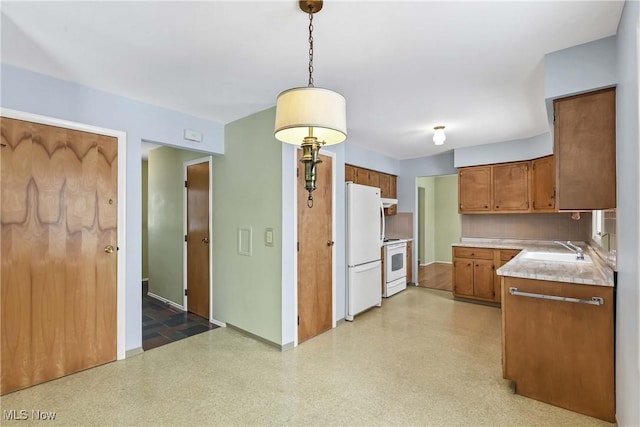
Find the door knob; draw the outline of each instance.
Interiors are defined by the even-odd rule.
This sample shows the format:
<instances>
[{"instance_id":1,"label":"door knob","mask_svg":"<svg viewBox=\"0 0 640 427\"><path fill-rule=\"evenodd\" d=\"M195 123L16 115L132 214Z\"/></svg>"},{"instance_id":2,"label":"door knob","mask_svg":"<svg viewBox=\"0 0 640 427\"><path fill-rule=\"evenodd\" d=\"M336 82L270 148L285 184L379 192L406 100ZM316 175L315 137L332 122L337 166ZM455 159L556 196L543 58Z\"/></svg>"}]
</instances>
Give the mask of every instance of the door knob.
<instances>
[{"instance_id":1,"label":"door knob","mask_svg":"<svg viewBox=\"0 0 640 427\"><path fill-rule=\"evenodd\" d=\"M114 247L112 245L108 245L104 247L104 252L107 253L113 253L114 251Z\"/></svg>"},{"instance_id":2,"label":"door knob","mask_svg":"<svg viewBox=\"0 0 640 427\"><path fill-rule=\"evenodd\" d=\"M209 243L209 239L206 237L202 239L202 243L208 244Z\"/></svg>"},{"instance_id":3,"label":"door knob","mask_svg":"<svg viewBox=\"0 0 640 427\"><path fill-rule=\"evenodd\" d=\"M328 240L327 242L327 246L332 246L334 245L334 241Z\"/></svg>"}]
</instances>

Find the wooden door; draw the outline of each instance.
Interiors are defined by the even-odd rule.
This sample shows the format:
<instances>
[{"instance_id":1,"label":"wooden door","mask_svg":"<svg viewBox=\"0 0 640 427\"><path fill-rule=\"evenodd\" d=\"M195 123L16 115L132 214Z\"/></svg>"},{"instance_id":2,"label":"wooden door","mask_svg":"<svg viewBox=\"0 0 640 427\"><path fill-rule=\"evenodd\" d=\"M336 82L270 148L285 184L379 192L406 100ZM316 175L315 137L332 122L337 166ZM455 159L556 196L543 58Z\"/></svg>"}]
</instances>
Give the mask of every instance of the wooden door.
<instances>
[{"instance_id":1,"label":"wooden door","mask_svg":"<svg viewBox=\"0 0 640 427\"><path fill-rule=\"evenodd\" d=\"M459 198L459 213L491 211L491 166L481 166L479 167L460 168L458 174Z\"/></svg>"},{"instance_id":2,"label":"wooden door","mask_svg":"<svg viewBox=\"0 0 640 427\"><path fill-rule=\"evenodd\" d=\"M473 295L479 298L488 299L494 299L494 275L493 260L473 260L474 267L473 270L474 275L473 284L474 290Z\"/></svg>"},{"instance_id":3,"label":"wooden door","mask_svg":"<svg viewBox=\"0 0 640 427\"><path fill-rule=\"evenodd\" d=\"M544 211L555 211L555 168L554 155L544 157L532 160L532 210L537 212Z\"/></svg>"},{"instance_id":4,"label":"wooden door","mask_svg":"<svg viewBox=\"0 0 640 427\"><path fill-rule=\"evenodd\" d=\"M493 178L493 208L497 211L527 211L529 208L529 175L528 171L529 167L529 162L518 162L516 163L508 163L493 166L492 176Z\"/></svg>"},{"instance_id":5,"label":"wooden door","mask_svg":"<svg viewBox=\"0 0 640 427\"><path fill-rule=\"evenodd\" d=\"M324 332L332 327L332 171L332 157L320 155L321 163L317 165L317 174L316 189L313 193L313 208L307 206L307 192L304 187L304 165L299 163L297 206L298 212L298 240L299 244L298 257L298 343ZM303 150L298 150L298 160L301 156Z\"/></svg>"},{"instance_id":6,"label":"wooden door","mask_svg":"<svg viewBox=\"0 0 640 427\"><path fill-rule=\"evenodd\" d=\"M209 161L187 166L187 184L186 188L187 194L187 310L209 320L209 285L210 281L209 274L209 180Z\"/></svg>"},{"instance_id":7,"label":"wooden door","mask_svg":"<svg viewBox=\"0 0 640 427\"><path fill-rule=\"evenodd\" d=\"M1 307L1 394L17 390L111 361L116 360L117 224L117 138L12 119L2 118L1 181L2 202L1 214L2 250Z\"/></svg>"}]
</instances>

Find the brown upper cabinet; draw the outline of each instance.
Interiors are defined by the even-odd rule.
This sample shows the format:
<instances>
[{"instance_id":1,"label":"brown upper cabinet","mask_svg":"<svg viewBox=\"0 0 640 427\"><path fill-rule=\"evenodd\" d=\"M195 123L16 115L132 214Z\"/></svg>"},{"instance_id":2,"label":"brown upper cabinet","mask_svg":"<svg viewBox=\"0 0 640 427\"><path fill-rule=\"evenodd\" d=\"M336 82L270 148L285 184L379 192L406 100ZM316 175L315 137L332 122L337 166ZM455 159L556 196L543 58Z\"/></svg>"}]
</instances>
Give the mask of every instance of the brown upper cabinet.
<instances>
[{"instance_id":1,"label":"brown upper cabinet","mask_svg":"<svg viewBox=\"0 0 640 427\"><path fill-rule=\"evenodd\" d=\"M459 213L485 213L491 211L492 199L492 179L491 166L476 166L461 168L458 171Z\"/></svg>"},{"instance_id":2,"label":"brown upper cabinet","mask_svg":"<svg viewBox=\"0 0 640 427\"><path fill-rule=\"evenodd\" d=\"M554 100L554 150L556 158L557 193L557 210L586 210L616 208L616 141L615 126L616 122L615 105L615 89L611 88L574 96Z\"/></svg>"},{"instance_id":3,"label":"brown upper cabinet","mask_svg":"<svg viewBox=\"0 0 640 427\"><path fill-rule=\"evenodd\" d=\"M554 155L531 160L531 197L532 201L531 206L533 212L556 212L555 201L555 166Z\"/></svg>"},{"instance_id":4,"label":"brown upper cabinet","mask_svg":"<svg viewBox=\"0 0 640 427\"><path fill-rule=\"evenodd\" d=\"M529 210L529 161L512 163L500 164L492 166L493 186L493 203L492 208L496 211L525 212Z\"/></svg>"},{"instance_id":5,"label":"brown upper cabinet","mask_svg":"<svg viewBox=\"0 0 640 427\"><path fill-rule=\"evenodd\" d=\"M382 198L388 198L397 199L397 176L388 174L347 164L345 164L345 181L350 181L359 184L371 186L380 188ZM392 206L384 209L386 215L395 215L397 212L397 205Z\"/></svg>"},{"instance_id":6,"label":"brown upper cabinet","mask_svg":"<svg viewBox=\"0 0 640 427\"><path fill-rule=\"evenodd\" d=\"M554 155L525 161L459 168L458 173L459 201L459 213L463 214L478 213L513 213L552 212L556 211L555 201Z\"/></svg>"}]
</instances>

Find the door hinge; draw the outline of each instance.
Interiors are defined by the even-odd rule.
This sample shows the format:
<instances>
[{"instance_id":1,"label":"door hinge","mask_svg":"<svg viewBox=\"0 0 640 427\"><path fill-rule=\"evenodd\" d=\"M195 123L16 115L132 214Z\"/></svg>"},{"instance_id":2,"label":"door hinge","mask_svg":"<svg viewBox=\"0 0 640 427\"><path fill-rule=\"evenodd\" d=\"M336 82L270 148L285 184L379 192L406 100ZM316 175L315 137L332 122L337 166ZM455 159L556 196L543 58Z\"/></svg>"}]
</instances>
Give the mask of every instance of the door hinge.
<instances>
[{"instance_id":1,"label":"door hinge","mask_svg":"<svg viewBox=\"0 0 640 427\"><path fill-rule=\"evenodd\" d=\"M188 296L188 289L185 289L184 291L184 295L187 296Z\"/></svg>"},{"instance_id":2,"label":"door hinge","mask_svg":"<svg viewBox=\"0 0 640 427\"><path fill-rule=\"evenodd\" d=\"M185 180L184 183L184 187L187 188L188 186L188 181Z\"/></svg>"},{"instance_id":3,"label":"door hinge","mask_svg":"<svg viewBox=\"0 0 640 427\"><path fill-rule=\"evenodd\" d=\"M297 323L299 326L300 323L300 319L298 315L297 317Z\"/></svg>"},{"instance_id":4,"label":"door hinge","mask_svg":"<svg viewBox=\"0 0 640 427\"><path fill-rule=\"evenodd\" d=\"M297 242L297 250L299 253L300 249L300 242Z\"/></svg>"},{"instance_id":5,"label":"door hinge","mask_svg":"<svg viewBox=\"0 0 640 427\"><path fill-rule=\"evenodd\" d=\"M492 265L492 270L495 270L495 265Z\"/></svg>"},{"instance_id":6,"label":"door hinge","mask_svg":"<svg viewBox=\"0 0 640 427\"><path fill-rule=\"evenodd\" d=\"M299 168L296 168L296 176L298 179L299 175Z\"/></svg>"},{"instance_id":7,"label":"door hinge","mask_svg":"<svg viewBox=\"0 0 640 427\"><path fill-rule=\"evenodd\" d=\"M187 235L184 236L184 241L187 242Z\"/></svg>"}]
</instances>

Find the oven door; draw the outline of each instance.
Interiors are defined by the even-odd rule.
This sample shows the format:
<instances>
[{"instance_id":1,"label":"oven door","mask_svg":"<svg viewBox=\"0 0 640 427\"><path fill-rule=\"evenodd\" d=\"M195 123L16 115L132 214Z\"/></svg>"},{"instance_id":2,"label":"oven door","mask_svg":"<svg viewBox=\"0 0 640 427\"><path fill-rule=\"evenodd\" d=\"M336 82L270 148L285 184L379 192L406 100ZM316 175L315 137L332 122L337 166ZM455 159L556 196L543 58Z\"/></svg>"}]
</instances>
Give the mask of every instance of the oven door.
<instances>
[{"instance_id":1,"label":"oven door","mask_svg":"<svg viewBox=\"0 0 640 427\"><path fill-rule=\"evenodd\" d=\"M406 242L387 245L385 249L385 282L387 283L395 281L402 278L406 278Z\"/></svg>"}]
</instances>

